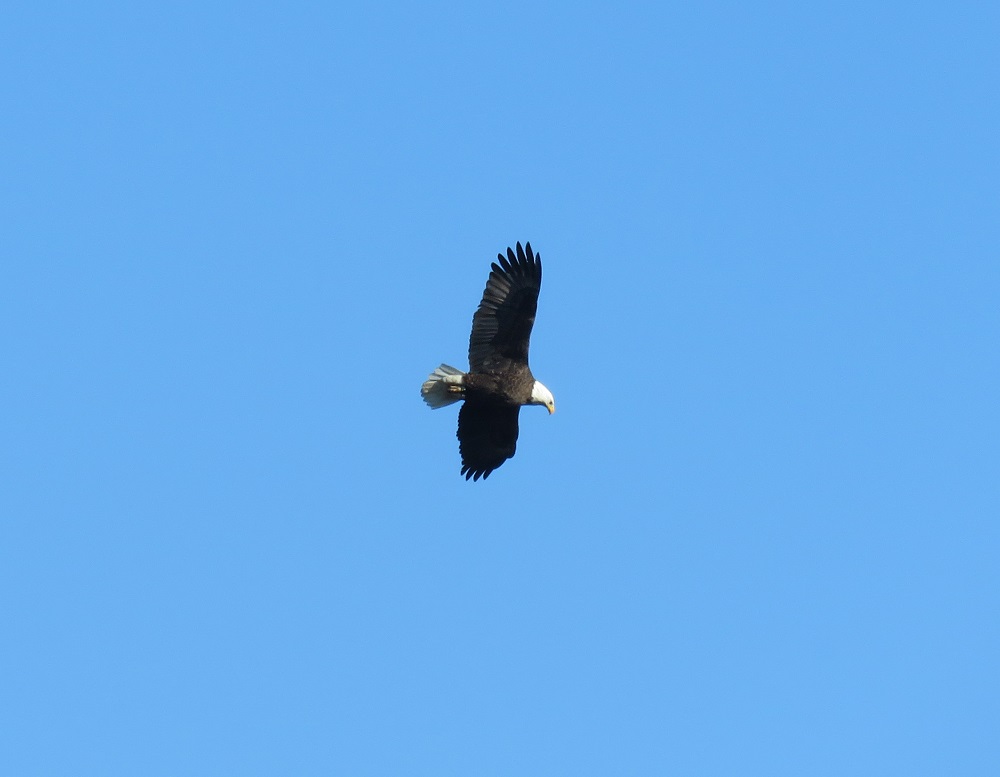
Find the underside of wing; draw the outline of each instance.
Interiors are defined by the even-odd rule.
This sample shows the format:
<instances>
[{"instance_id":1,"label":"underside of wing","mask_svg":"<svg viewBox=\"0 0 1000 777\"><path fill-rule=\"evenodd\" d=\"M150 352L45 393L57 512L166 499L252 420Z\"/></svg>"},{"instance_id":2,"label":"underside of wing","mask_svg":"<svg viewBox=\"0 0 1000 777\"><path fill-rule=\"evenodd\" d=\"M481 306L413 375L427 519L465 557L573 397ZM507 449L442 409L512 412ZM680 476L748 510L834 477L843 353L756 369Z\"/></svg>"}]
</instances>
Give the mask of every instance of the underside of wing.
<instances>
[{"instance_id":1,"label":"underside of wing","mask_svg":"<svg viewBox=\"0 0 1000 777\"><path fill-rule=\"evenodd\" d=\"M487 478L491 472L514 455L518 436L518 406L501 405L466 400L459 413L458 436L463 467L461 473L468 479Z\"/></svg>"},{"instance_id":2,"label":"underside of wing","mask_svg":"<svg viewBox=\"0 0 1000 777\"><path fill-rule=\"evenodd\" d=\"M469 351L470 369L474 372L488 372L509 369L513 366L527 365L530 336L535 317L542 275L540 257L534 254L529 243L523 248L518 242L515 250L507 248L507 256L498 255L498 262L494 263L479 307L474 315Z\"/></svg>"}]
</instances>

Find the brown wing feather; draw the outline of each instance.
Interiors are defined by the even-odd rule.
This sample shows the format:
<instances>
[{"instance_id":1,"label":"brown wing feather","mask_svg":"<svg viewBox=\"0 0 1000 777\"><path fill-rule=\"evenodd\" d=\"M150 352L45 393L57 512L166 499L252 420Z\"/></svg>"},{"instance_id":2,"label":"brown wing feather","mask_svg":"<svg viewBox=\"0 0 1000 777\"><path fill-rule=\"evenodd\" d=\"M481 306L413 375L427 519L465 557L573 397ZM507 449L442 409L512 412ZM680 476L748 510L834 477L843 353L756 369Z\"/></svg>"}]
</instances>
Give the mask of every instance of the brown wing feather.
<instances>
[{"instance_id":1,"label":"brown wing feather","mask_svg":"<svg viewBox=\"0 0 1000 777\"><path fill-rule=\"evenodd\" d=\"M498 263L494 263L479 307L474 315L469 350L470 368L472 372L499 372L527 366L530 336L535 316L542 275L540 256L533 253L529 242L523 250L518 242L515 251L508 248L506 257L498 253Z\"/></svg>"},{"instance_id":2,"label":"brown wing feather","mask_svg":"<svg viewBox=\"0 0 1000 777\"><path fill-rule=\"evenodd\" d=\"M518 436L518 423L519 407L482 402L468 398L460 409L457 435L460 442L460 450L463 464L461 472L468 479L487 478L491 472L514 455Z\"/></svg>"}]
</instances>

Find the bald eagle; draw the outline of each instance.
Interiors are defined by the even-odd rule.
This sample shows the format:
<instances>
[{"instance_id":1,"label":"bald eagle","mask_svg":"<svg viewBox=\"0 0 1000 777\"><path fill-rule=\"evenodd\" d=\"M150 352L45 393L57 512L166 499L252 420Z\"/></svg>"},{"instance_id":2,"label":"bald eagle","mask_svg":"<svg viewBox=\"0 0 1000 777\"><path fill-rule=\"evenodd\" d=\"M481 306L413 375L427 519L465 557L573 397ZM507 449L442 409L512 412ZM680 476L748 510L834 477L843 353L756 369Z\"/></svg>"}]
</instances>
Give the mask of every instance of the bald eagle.
<instances>
[{"instance_id":1,"label":"bald eagle","mask_svg":"<svg viewBox=\"0 0 1000 777\"><path fill-rule=\"evenodd\" d=\"M515 453L521 405L543 405L551 415L555 409L553 394L534 378L528 365L529 340L535 316L542 275L540 256L533 253L529 242L524 248L517 242L515 251L510 248L494 262L479 306L473 317L469 349L470 368L467 373L442 363L422 385L421 394L427 404L436 409L464 399L457 430L462 461L461 473L467 479L485 479Z\"/></svg>"}]
</instances>

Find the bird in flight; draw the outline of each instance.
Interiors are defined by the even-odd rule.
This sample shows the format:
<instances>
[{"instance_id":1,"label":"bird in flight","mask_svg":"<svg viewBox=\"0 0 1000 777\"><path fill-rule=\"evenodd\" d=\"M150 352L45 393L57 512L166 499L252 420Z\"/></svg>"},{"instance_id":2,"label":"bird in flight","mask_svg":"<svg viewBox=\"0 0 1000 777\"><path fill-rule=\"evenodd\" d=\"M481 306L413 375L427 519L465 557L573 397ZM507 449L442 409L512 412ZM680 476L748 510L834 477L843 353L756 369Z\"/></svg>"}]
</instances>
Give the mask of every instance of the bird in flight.
<instances>
[{"instance_id":1,"label":"bird in flight","mask_svg":"<svg viewBox=\"0 0 1000 777\"><path fill-rule=\"evenodd\" d=\"M469 349L469 372L443 364L436 368L422 385L421 396L431 408L440 408L462 400L457 431L462 461L461 473L468 479L485 479L515 453L520 409L522 405L543 405L551 415L555 409L554 398L548 388L534 378L528 364L529 341L536 311L542 273L540 256L532 251L530 243L516 243L516 251L510 248L493 263L482 299L473 317Z\"/></svg>"}]
</instances>

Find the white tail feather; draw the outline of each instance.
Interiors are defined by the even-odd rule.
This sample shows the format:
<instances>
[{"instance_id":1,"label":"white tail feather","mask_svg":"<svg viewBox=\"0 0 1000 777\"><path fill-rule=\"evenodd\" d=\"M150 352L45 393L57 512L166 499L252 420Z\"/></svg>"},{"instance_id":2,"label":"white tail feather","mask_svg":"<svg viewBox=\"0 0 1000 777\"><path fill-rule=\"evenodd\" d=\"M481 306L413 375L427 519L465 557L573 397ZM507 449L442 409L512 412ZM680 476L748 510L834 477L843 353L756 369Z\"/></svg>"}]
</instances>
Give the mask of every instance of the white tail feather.
<instances>
[{"instance_id":1,"label":"white tail feather","mask_svg":"<svg viewBox=\"0 0 1000 777\"><path fill-rule=\"evenodd\" d=\"M424 400L431 408L435 409L446 406L461 400L464 396L464 388L463 383L465 373L446 364L442 364L434 370L423 384L421 390L421 394Z\"/></svg>"}]
</instances>

